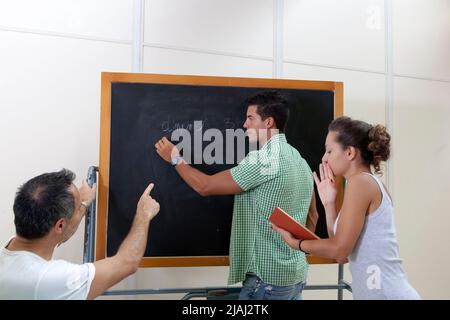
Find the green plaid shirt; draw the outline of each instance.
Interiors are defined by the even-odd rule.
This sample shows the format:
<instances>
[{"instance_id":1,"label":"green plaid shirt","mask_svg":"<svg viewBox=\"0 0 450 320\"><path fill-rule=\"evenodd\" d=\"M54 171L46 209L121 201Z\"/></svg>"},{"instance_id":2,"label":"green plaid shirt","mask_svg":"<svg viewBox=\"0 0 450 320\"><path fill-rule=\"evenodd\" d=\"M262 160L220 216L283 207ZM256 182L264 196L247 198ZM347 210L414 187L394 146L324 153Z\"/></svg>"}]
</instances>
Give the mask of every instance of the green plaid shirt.
<instances>
[{"instance_id":1,"label":"green plaid shirt","mask_svg":"<svg viewBox=\"0 0 450 320\"><path fill-rule=\"evenodd\" d=\"M275 207L279 207L288 213L300 223L305 224L313 190L313 182L311 169L296 149L289 145L284 134L276 134L259 150L250 152L237 166L231 169L232 178L244 192L235 195L230 246L230 270L228 283L232 284L243 281L247 272L252 272L258 275L264 282L275 285L284 286L292 285L305 280L307 276L308 266L304 253L298 250L293 250L285 244L279 235L272 231L268 219Z\"/></svg>"}]
</instances>

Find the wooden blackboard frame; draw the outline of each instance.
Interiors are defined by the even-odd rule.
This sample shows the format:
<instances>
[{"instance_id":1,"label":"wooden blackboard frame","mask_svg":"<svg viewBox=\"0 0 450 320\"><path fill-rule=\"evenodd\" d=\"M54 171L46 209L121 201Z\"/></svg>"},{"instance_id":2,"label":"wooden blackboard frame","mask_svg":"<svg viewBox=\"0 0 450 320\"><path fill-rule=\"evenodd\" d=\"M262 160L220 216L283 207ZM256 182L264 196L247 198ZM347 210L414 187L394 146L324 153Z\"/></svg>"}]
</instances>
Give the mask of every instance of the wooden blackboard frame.
<instances>
[{"instance_id":1,"label":"wooden blackboard frame","mask_svg":"<svg viewBox=\"0 0 450 320\"><path fill-rule=\"evenodd\" d=\"M334 118L343 115L343 82L272 79L224 77L149 74L117 73L103 72L101 76L101 107L99 164L97 225L96 230L95 260L106 258L107 238L107 225L108 203L110 160L111 91L112 83L172 84L179 85L220 86L289 89L318 90L334 91ZM139 267L178 267L211 266L229 266L228 256L219 256L197 257L143 257ZM311 264L327 264L336 263L335 260L309 256L307 261ZM341 206L343 194L342 180L338 180L336 185L340 186L338 190L337 207Z\"/></svg>"}]
</instances>

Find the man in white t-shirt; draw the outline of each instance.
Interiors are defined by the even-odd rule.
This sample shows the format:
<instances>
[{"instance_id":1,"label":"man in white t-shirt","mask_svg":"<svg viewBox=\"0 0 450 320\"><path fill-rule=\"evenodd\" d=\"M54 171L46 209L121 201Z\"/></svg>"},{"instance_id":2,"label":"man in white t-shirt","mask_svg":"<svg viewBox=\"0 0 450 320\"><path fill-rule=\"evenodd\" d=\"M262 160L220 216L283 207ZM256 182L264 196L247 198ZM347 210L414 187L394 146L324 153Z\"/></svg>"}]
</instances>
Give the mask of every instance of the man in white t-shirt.
<instances>
[{"instance_id":1,"label":"man in white t-shirt","mask_svg":"<svg viewBox=\"0 0 450 320\"><path fill-rule=\"evenodd\" d=\"M93 263L75 264L62 260L51 260L55 247L68 240L76 231L82 218L95 197L95 184L91 189L85 180L79 190L73 183L75 176L71 171L64 169L60 171L42 174L30 180L20 187L16 195L13 208L15 217L16 235L0 248L0 299L93 299L121 280L136 272L145 250L150 220L159 212L159 204L149 196L154 184L149 185L142 195L137 205L137 211L130 231L120 247L116 255Z\"/></svg>"}]
</instances>

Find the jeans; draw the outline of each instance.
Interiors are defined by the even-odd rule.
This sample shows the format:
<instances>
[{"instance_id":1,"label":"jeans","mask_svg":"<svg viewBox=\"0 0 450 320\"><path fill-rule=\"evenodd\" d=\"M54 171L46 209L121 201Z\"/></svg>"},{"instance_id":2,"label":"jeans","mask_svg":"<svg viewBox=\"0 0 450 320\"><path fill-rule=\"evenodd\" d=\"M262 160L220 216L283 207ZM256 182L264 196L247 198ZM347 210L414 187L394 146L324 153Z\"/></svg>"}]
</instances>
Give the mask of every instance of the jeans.
<instances>
[{"instance_id":1,"label":"jeans","mask_svg":"<svg viewBox=\"0 0 450 320\"><path fill-rule=\"evenodd\" d=\"M265 283L256 275L251 273L247 273L244 281L243 282L243 287L241 291L239 296L239 300L301 300L302 296L301 294L306 284L305 282L301 282L294 285L286 286L277 286Z\"/></svg>"}]
</instances>

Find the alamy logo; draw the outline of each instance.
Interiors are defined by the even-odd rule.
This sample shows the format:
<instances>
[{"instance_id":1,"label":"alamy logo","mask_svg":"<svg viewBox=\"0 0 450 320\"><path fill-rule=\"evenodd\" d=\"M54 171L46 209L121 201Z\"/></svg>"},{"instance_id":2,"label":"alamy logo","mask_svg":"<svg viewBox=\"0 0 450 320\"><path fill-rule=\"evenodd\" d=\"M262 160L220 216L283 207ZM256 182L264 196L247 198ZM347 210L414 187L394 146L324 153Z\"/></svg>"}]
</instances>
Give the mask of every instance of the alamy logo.
<instances>
[{"instance_id":1,"label":"alamy logo","mask_svg":"<svg viewBox=\"0 0 450 320\"><path fill-rule=\"evenodd\" d=\"M370 290L379 289L381 289L381 272L380 268L376 265L371 265L367 267L366 273L370 275L369 276L366 281L367 288Z\"/></svg>"},{"instance_id":2,"label":"alamy logo","mask_svg":"<svg viewBox=\"0 0 450 320\"><path fill-rule=\"evenodd\" d=\"M171 133L170 140L174 142L179 152L182 152L184 161L189 164L235 164L235 158L237 158L237 164L244 160L253 165L260 165L260 171L262 175L272 175L277 173L279 169L280 151L280 146L277 142L263 145L257 153L254 153L258 148L259 141L267 141L280 132L276 129L271 129L270 136L268 136L268 130L260 129L262 130L249 129L245 131L242 129L230 129L220 130L216 128L210 128L205 130L205 125L203 121L194 121L194 123L175 127ZM245 158L246 144L246 135L249 139L249 155ZM169 131L169 127L162 127L163 131ZM203 149L203 142L209 143Z\"/></svg>"},{"instance_id":3,"label":"alamy logo","mask_svg":"<svg viewBox=\"0 0 450 320\"><path fill-rule=\"evenodd\" d=\"M381 28L381 19L382 15L381 14L381 10L380 6L376 5L370 5L367 9L367 16L366 25L368 29L373 30L380 30Z\"/></svg>"}]
</instances>

